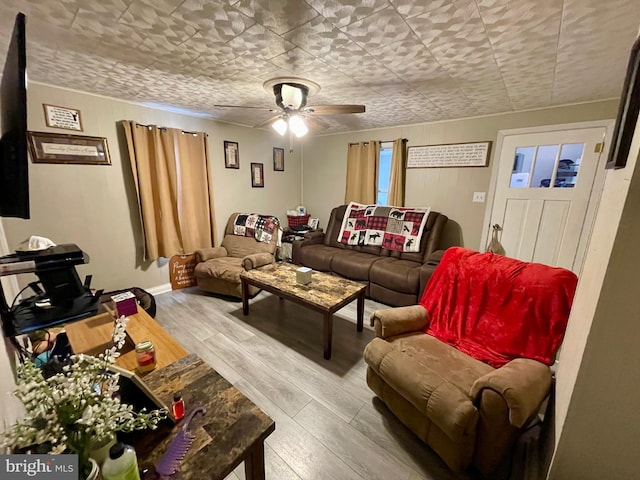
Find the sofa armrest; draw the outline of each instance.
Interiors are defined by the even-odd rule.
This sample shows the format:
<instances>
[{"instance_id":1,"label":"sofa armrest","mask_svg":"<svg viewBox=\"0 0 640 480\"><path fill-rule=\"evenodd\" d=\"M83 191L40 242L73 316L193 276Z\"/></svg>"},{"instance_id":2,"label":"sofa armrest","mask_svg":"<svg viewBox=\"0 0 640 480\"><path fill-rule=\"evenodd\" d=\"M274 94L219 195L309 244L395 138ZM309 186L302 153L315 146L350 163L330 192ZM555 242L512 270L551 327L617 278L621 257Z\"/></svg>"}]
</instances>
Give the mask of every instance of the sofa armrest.
<instances>
[{"instance_id":1,"label":"sofa armrest","mask_svg":"<svg viewBox=\"0 0 640 480\"><path fill-rule=\"evenodd\" d=\"M426 309L420 305L407 306L387 309L374 311L370 318L370 324L375 327L376 336L384 339L394 336L406 333L421 331L428 325L429 321Z\"/></svg>"},{"instance_id":2,"label":"sofa armrest","mask_svg":"<svg viewBox=\"0 0 640 480\"><path fill-rule=\"evenodd\" d=\"M273 263L275 260L273 254L264 252L262 253L257 253L248 255L243 258L242 262L243 268L247 271Z\"/></svg>"},{"instance_id":3,"label":"sofa armrest","mask_svg":"<svg viewBox=\"0 0 640 480\"><path fill-rule=\"evenodd\" d=\"M548 394L551 384L551 372L549 367L538 361L522 358L517 358L503 366L477 379L471 387L470 395L476 401L484 388L491 389L503 397L509 409L509 421L512 426L520 428L537 412L541 404Z\"/></svg>"},{"instance_id":4,"label":"sofa armrest","mask_svg":"<svg viewBox=\"0 0 640 480\"><path fill-rule=\"evenodd\" d=\"M195 250L196 259L198 263L215 258L224 257L228 256L228 251L222 245L217 247L213 247L200 249Z\"/></svg>"},{"instance_id":5,"label":"sofa armrest","mask_svg":"<svg viewBox=\"0 0 640 480\"><path fill-rule=\"evenodd\" d=\"M300 249L308 245L319 244L324 244L325 233L321 230L316 230L318 231L309 232L304 235L304 239L300 240L294 240L292 244L292 262L296 264L301 265L301 256Z\"/></svg>"},{"instance_id":6,"label":"sofa armrest","mask_svg":"<svg viewBox=\"0 0 640 480\"><path fill-rule=\"evenodd\" d=\"M427 258L426 263L428 265L437 266L440 262L445 252L445 250L436 250L431 253Z\"/></svg>"}]
</instances>

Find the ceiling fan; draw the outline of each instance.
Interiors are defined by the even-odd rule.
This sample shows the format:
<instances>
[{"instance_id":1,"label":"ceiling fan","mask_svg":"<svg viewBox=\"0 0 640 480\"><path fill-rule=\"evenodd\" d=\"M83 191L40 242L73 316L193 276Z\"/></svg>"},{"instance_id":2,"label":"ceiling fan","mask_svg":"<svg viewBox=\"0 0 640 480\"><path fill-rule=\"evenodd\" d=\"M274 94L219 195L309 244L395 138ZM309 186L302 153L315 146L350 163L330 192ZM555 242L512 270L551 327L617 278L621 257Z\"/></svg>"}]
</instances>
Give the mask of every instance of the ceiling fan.
<instances>
[{"instance_id":1,"label":"ceiling fan","mask_svg":"<svg viewBox=\"0 0 640 480\"><path fill-rule=\"evenodd\" d=\"M288 131L297 137L302 137L307 133L309 127L321 130L328 127L328 124L316 117L322 115L331 115L342 114L365 113L365 105L323 105L307 106L308 95L318 93L321 87L316 83L306 79L295 77L278 77L265 81L262 87L269 93L273 93L275 97L277 108L228 105L213 105L220 108L245 108L265 110L276 114L271 118L254 126L258 128L270 125L281 135L285 135Z\"/></svg>"}]
</instances>

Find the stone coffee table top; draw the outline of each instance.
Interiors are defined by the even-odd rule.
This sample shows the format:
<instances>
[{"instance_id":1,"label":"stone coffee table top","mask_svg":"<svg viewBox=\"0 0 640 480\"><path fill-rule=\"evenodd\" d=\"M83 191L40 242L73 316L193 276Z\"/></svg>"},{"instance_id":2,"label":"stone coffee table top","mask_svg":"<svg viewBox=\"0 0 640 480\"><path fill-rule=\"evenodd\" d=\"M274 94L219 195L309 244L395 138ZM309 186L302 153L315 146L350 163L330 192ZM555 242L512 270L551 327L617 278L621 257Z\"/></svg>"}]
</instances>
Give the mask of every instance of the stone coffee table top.
<instances>
[{"instance_id":1,"label":"stone coffee table top","mask_svg":"<svg viewBox=\"0 0 640 480\"><path fill-rule=\"evenodd\" d=\"M269 291L278 291L296 296L308 303L327 309L331 309L336 305L355 295L366 287L364 285L350 280L320 272L312 271L312 281L306 285L296 283L296 271L300 266L287 263L276 263L241 273L241 276L259 284L270 287Z\"/></svg>"}]
</instances>

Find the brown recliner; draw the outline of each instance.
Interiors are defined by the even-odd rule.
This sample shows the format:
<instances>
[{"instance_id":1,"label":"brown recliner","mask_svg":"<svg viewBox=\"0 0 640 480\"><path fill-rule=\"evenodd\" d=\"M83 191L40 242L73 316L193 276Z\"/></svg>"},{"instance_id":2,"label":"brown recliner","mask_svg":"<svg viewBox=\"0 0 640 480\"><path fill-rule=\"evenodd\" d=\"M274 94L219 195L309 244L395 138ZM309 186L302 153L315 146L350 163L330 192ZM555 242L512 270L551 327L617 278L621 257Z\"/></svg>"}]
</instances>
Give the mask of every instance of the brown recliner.
<instances>
[{"instance_id":1,"label":"brown recliner","mask_svg":"<svg viewBox=\"0 0 640 480\"><path fill-rule=\"evenodd\" d=\"M203 290L218 294L242 298L242 290L240 276L241 271L260 267L275 262L275 255L278 239L278 231L274 234L270 242L261 242L252 237L234 235L234 222L239 213L235 212L230 216L225 229L225 236L220 246L195 250L196 260L195 274L198 287ZM249 294L252 298L261 291L257 287L249 286Z\"/></svg>"},{"instance_id":2,"label":"brown recliner","mask_svg":"<svg viewBox=\"0 0 640 480\"><path fill-rule=\"evenodd\" d=\"M364 350L368 385L400 420L439 455L452 470L461 471L472 465L487 478L494 478L493 474L502 463L522 429L538 412L550 389L552 376L548 365L552 364L566 327L577 279L569 270L520 261L489 253L483 254L455 246L447 250L432 276L418 305L375 311L371 318L377 336Z\"/></svg>"}]
</instances>

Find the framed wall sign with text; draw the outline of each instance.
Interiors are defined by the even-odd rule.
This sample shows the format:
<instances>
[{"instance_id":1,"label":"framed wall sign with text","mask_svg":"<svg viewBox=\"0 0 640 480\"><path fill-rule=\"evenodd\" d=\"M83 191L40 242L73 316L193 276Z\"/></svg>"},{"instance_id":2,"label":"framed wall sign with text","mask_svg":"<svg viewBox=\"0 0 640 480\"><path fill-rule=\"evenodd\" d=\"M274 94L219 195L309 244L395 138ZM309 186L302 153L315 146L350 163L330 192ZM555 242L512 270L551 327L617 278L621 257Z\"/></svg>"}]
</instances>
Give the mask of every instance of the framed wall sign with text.
<instances>
[{"instance_id":1,"label":"framed wall sign with text","mask_svg":"<svg viewBox=\"0 0 640 480\"><path fill-rule=\"evenodd\" d=\"M28 132L28 143L33 163L89 164L90 165L110 165L111 163L106 138L41 132Z\"/></svg>"},{"instance_id":2,"label":"framed wall sign with text","mask_svg":"<svg viewBox=\"0 0 640 480\"><path fill-rule=\"evenodd\" d=\"M47 127L66 129L70 130L83 131L80 114L79 110L69 108L65 107L47 104L43 104L46 123Z\"/></svg>"}]
</instances>

